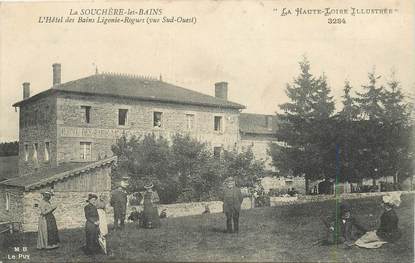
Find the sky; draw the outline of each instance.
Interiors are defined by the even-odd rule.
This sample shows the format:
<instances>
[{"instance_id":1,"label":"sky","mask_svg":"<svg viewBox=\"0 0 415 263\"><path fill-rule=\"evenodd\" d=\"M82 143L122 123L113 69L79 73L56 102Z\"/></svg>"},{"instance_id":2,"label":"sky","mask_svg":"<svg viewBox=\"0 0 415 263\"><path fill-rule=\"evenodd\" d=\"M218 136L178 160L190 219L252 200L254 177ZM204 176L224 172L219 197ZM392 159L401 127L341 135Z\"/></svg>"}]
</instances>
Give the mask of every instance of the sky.
<instances>
[{"instance_id":1,"label":"sky","mask_svg":"<svg viewBox=\"0 0 415 263\"><path fill-rule=\"evenodd\" d=\"M18 140L18 112L10 105L22 99L22 82L31 82L31 96L52 87L52 64L57 62L62 64L62 83L95 74L96 66L99 72L115 72L158 77L161 73L164 81L214 96L214 82L225 81L229 83L228 99L246 106L245 112L273 114L279 109L278 105L288 101L285 91L287 83L291 83L299 72L298 63L305 54L311 63L311 72L317 76L325 73L335 99L339 103L345 79L349 80L356 91L360 91L363 84L367 83L367 74L375 68L377 73L383 76L380 81L385 83L393 70L406 95L415 91L415 36L414 1L346 1L320 0L316 1L166 1L120 1L12 3L0 2L0 142ZM139 24L57 23L39 23L39 17L50 16L67 17L71 9L76 11L89 8L162 9L161 17L196 17L196 24L173 23ZM331 16L317 15L295 15L295 8L318 9L325 7L343 9L391 8L394 12L389 15L335 15ZM346 24L329 24L329 18L345 18ZM281 16L282 8L290 9L294 15Z\"/></svg>"}]
</instances>

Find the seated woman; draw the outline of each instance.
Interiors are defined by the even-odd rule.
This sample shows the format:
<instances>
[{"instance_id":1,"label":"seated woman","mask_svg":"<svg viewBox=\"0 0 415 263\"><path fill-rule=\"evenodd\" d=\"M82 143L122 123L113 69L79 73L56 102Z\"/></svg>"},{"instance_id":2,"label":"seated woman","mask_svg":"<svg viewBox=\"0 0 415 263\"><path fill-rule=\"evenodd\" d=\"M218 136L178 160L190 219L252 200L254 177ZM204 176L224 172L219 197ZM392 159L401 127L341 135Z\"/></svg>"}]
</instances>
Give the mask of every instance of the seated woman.
<instances>
[{"instance_id":1,"label":"seated woman","mask_svg":"<svg viewBox=\"0 0 415 263\"><path fill-rule=\"evenodd\" d=\"M143 214L142 219L144 220L140 220L140 225L145 228L157 228L161 226L157 205L159 202L159 198L158 193L152 190L154 184L150 184L143 187L147 190L144 194L143 201L144 208L143 209Z\"/></svg>"},{"instance_id":2,"label":"seated woman","mask_svg":"<svg viewBox=\"0 0 415 263\"><path fill-rule=\"evenodd\" d=\"M387 195L383 196L382 200L382 204L384 211L380 218L380 227L376 230L367 232L367 233L355 242L355 245L365 248L379 248L384 244L390 242L394 242L400 238L401 234L398 227L398 222L399 220L393 207L399 207L401 201L400 197L400 193L392 193Z\"/></svg>"}]
</instances>

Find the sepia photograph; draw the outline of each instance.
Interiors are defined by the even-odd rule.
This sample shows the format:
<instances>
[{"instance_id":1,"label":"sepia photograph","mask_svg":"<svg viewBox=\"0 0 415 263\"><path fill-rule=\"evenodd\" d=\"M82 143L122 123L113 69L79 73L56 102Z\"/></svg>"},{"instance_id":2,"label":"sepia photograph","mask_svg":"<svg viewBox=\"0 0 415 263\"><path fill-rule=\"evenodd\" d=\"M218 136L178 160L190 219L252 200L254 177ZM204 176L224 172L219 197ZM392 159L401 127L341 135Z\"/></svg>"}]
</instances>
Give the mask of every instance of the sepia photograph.
<instances>
[{"instance_id":1,"label":"sepia photograph","mask_svg":"<svg viewBox=\"0 0 415 263\"><path fill-rule=\"evenodd\" d=\"M0 1L0 263L35 262L259 262L414 263L415 181L415 2L410 0L268 0L236 0L46 1Z\"/></svg>"}]
</instances>

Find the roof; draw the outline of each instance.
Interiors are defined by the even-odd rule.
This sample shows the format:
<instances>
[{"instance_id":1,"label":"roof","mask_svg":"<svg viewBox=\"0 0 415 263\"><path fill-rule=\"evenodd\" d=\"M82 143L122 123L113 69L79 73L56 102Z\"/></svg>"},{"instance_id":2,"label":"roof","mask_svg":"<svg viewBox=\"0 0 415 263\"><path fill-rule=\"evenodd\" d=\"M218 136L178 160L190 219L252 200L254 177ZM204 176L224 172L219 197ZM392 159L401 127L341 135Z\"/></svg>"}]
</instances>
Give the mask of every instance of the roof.
<instances>
[{"instance_id":1,"label":"roof","mask_svg":"<svg viewBox=\"0 0 415 263\"><path fill-rule=\"evenodd\" d=\"M76 93L86 95L97 95L123 97L148 101L154 101L205 106L240 109L245 109L243 105L226 100L201 93L158 80L128 75L119 75L107 73L98 74L72 81L57 85L47 90L12 105L16 107L20 106L39 97L55 92Z\"/></svg>"},{"instance_id":2,"label":"roof","mask_svg":"<svg viewBox=\"0 0 415 263\"><path fill-rule=\"evenodd\" d=\"M28 190L40 187L58 181L84 173L92 169L106 165L116 161L118 157L115 156L94 162L75 162L63 163L57 167L53 168L42 169L35 173L29 175L12 178L5 181L0 182L0 185L4 185L24 188L24 190Z\"/></svg>"},{"instance_id":3,"label":"roof","mask_svg":"<svg viewBox=\"0 0 415 263\"><path fill-rule=\"evenodd\" d=\"M4 156L0 157L0 182L4 180L12 178L18 176L18 156L16 155L14 156Z\"/></svg>"},{"instance_id":4,"label":"roof","mask_svg":"<svg viewBox=\"0 0 415 263\"><path fill-rule=\"evenodd\" d=\"M277 119L276 115L268 115L248 113L241 113L239 119L239 125L241 133L250 134L271 135L275 134L278 126Z\"/></svg>"}]
</instances>

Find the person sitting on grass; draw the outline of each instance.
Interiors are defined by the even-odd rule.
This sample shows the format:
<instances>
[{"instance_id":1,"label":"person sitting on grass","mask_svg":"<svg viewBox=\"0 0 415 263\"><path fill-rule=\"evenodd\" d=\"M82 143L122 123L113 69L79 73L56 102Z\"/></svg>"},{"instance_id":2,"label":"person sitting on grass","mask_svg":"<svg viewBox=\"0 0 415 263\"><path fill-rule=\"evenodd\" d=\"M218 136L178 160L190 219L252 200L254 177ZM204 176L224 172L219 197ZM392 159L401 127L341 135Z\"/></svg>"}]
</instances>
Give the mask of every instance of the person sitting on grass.
<instances>
[{"instance_id":1,"label":"person sitting on grass","mask_svg":"<svg viewBox=\"0 0 415 263\"><path fill-rule=\"evenodd\" d=\"M382 204L384 211L380 218L380 225L378 229L373 231L368 232L355 242L356 246L364 248L379 248L384 244L389 242L392 243L396 241L401 237L401 233L398 227L398 222L399 220L397 216L394 208L399 206L401 202L400 193L392 193L382 197Z\"/></svg>"},{"instance_id":2,"label":"person sitting on grass","mask_svg":"<svg viewBox=\"0 0 415 263\"><path fill-rule=\"evenodd\" d=\"M128 219L128 220L132 221L136 223L141 219L142 215L143 214L139 212L136 207L132 207L132 211L129 216Z\"/></svg>"},{"instance_id":3,"label":"person sitting on grass","mask_svg":"<svg viewBox=\"0 0 415 263\"><path fill-rule=\"evenodd\" d=\"M340 212L339 216L334 218L329 225L327 224L328 229L327 234L327 239L322 243L327 245L334 244L343 244L347 247L351 247L354 243L355 239L356 240L366 232L366 229L352 216L351 211L351 207L349 203L343 202L340 206Z\"/></svg>"}]
</instances>

